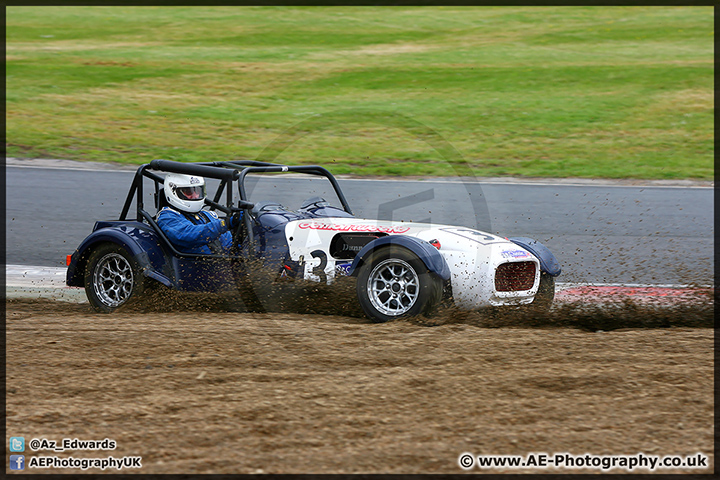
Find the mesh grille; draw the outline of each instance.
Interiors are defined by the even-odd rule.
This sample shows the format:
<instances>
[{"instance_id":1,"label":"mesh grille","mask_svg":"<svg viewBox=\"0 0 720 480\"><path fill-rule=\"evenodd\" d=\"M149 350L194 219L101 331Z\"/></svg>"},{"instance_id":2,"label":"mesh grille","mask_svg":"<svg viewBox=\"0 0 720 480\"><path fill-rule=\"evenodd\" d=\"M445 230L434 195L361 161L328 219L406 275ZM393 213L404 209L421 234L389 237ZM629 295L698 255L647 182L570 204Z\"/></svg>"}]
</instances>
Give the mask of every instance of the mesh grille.
<instances>
[{"instance_id":1,"label":"mesh grille","mask_svg":"<svg viewBox=\"0 0 720 480\"><path fill-rule=\"evenodd\" d=\"M520 291L529 290L533 285L535 279L536 267L534 262L525 261L527 262L521 262L505 263L498 266L495 273L495 290L501 292Z\"/></svg>"}]
</instances>

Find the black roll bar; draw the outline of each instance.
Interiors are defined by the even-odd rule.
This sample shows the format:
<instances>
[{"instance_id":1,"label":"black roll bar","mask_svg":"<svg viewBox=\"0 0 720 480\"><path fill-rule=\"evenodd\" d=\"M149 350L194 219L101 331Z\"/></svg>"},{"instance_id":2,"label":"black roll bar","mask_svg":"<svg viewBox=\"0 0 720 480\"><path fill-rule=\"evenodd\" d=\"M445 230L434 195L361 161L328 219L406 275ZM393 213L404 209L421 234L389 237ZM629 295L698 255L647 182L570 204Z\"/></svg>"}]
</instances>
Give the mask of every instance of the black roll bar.
<instances>
[{"instance_id":1,"label":"black roll bar","mask_svg":"<svg viewBox=\"0 0 720 480\"><path fill-rule=\"evenodd\" d=\"M263 166L249 167L244 168L239 174L238 181L238 186L241 199L244 200L248 199L244 183L245 177L250 173L278 173L297 172L326 177L331 182L336 194L341 202L344 210L349 214L353 215L350 207L337 181L331 173L326 169L322 167L313 165L311 166L298 166L268 165Z\"/></svg>"},{"instance_id":2,"label":"black roll bar","mask_svg":"<svg viewBox=\"0 0 720 480\"><path fill-rule=\"evenodd\" d=\"M213 178L221 180L225 179L230 180L237 178L238 174L236 169L221 168L219 163L211 164L198 164L177 162L168 160L157 159L151 161L149 165L151 169L183 174Z\"/></svg>"},{"instance_id":3,"label":"black roll bar","mask_svg":"<svg viewBox=\"0 0 720 480\"><path fill-rule=\"evenodd\" d=\"M143 177L147 177L155 182L155 190L158 194L158 184L164 184L164 178L150 171L154 170L200 176L217 179L221 181L220 185L213 201L207 202L211 207L224 211L218 204L224 189L228 206L232 203L232 192L228 184L237 179L240 198L238 207L249 210L252 206L248 199L244 183L245 177L250 173L281 173L296 172L326 177L330 182L346 213L352 215L352 211L336 179L329 171L322 167L314 165L306 166L288 166L280 164L249 160L241 160L220 162L186 163L161 159L156 159L147 164L141 165L136 172L132 184L121 213L119 220L126 220L132 201L136 198L136 220L141 222L144 218L155 228L156 224L144 209L143 200ZM252 228L249 215L245 215L245 221L249 236L252 237Z\"/></svg>"}]
</instances>

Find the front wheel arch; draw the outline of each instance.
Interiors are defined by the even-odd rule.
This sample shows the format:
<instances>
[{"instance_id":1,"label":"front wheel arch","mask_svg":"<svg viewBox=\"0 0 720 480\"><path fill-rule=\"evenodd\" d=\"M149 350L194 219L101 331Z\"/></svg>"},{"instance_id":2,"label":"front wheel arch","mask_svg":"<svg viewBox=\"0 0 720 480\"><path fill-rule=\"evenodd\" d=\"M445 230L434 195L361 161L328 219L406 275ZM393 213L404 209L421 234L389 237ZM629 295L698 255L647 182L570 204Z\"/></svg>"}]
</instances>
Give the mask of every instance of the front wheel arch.
<instances>
[{"instance_id":1,"label":"front wheel arch","mask_svg":"<svg viewBox=\"0 0 720 480\"><path fill-rule=\"evenodd\" d=\"M348 275L353 276L357 276L360 269L374 252L388 247L403 248L415 254L422 262L425 268L432 272L443 280L449 280L452 276L448 265L442 254L437 249L428 242L412 237L401 235L387 235L373 240L364 246L356 255L348 271Z\"/></svg>"}]
</instances>

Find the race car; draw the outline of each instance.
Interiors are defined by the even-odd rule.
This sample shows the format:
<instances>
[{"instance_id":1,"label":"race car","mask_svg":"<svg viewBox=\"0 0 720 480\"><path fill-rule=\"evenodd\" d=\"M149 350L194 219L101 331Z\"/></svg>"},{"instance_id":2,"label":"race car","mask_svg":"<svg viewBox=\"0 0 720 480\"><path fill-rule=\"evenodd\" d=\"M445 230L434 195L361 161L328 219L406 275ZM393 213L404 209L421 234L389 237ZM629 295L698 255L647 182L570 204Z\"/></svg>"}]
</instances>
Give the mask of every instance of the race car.
<instances>
[{"instance_id":1,"label":"race car","mask_svg":"<svg viewBox=\"0 0 720 480\"><path fill-rule=\"evenodd\" d=\"M549 309L554 297L554 279L562 272L557 259L543 244L526 237L507 238L461 226L373 220L355 217L335 177L322 166L293 166L253 161L236 161L185 163L166 160L154 160L139 167L118 220L96 222L92 232L68 258L67 285L85 288L90 305L98 312L109 313L142 297L148 286L154 283L179 291L210 292L235 292L246 305L262 310L262 290L268 284L252 280L259 265L279 281L315 281L331 285L340 277L355 277L357 301L371 321L384 322L403 317L430 314L444 301L463 309L526 305ZM242 220L233 231L232 247L225 253L184 253L171 243L155 221L164 206L164 175L177 173L213 179L217 184L213 199L205 198L206 208L229 216L242 212ZM280 174L328 182L336 204L314 194L293 209L271 198L250 202L249 197L248 179L261 177L272 184ZM134 203L135 219L127 218ZM265 189L268 195L278 190Z\"/></svg>"}]
</instances>

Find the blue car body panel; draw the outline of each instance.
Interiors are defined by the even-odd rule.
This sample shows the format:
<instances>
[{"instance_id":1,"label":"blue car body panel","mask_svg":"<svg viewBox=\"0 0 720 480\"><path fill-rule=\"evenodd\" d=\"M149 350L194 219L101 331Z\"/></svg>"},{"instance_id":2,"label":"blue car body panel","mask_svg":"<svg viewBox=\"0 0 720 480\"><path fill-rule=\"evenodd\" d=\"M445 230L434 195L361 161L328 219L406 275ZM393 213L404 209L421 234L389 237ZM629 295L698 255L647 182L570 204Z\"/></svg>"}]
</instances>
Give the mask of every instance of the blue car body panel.
<instances>
[{"instance_id":1,"label":"blue car body panel","mask_svg":"<svg viewBox=\"0 0 720 480\"><path fill-rule=\"evenodd\" d=\"M541 270L554 277L560 275L561 271L560 264L550 250L541 243L533 239L525 237L514 237L507 239L527 250L537 257L540 262Z\"/></svg>"},{"instance_id":2,"label":"blue car body panel","mask_svg":"<svg viewBox=\"0 0 720 480\"><path fill-rule=\"evenodd\" d=\"M114 243L125 249L138 263L144 275L171 288L184 291L220 291L234 285L231 267L229 260L189 257L180 258L172 255L168 249L163 247L161 239L153 229L145 223L133 221L100 221L95 224L94 231L84 240L73 254L67 272L66 284L70 286L84 286L85 265L92 247L105 243Z\"/></svg>"},{"instance_id":3,"label":"blue car body panel","mask_svg":"<svg viewBox=\"0 0 720 480\"><path fill-rule=\"evenodd\" d=\"M258 216L253 229L255 239L254 252L251 258L263 258L264 263L271 269L275 268L279 270L282 266L283 262L289 258L289 248L285 233L285 226L290 221L303 219L310 217L286 209L278 205L277 208L262 212Z\"/></svg>"},{"instance_id":4,"label":"blue car body panel","mask_svg":"<svg viewBox=\"0 0 720 480\"><path fill-rule=\"evenodd\" d=\"M157 235L150 226L141 222L123 221L98 221L95 225L91 234L81 243L73 254L67 273L67 284L71 286L83 286L85 265L87 258L88 249L101 243L113 243L122 247L135 258L144 272L148 270L155 271L163 277L164 254L158 242Z\"/></svg>"}]
</instances>

